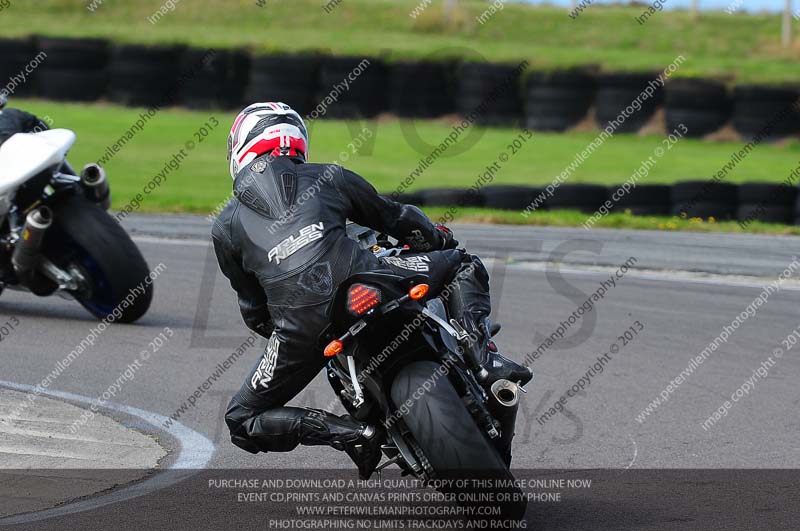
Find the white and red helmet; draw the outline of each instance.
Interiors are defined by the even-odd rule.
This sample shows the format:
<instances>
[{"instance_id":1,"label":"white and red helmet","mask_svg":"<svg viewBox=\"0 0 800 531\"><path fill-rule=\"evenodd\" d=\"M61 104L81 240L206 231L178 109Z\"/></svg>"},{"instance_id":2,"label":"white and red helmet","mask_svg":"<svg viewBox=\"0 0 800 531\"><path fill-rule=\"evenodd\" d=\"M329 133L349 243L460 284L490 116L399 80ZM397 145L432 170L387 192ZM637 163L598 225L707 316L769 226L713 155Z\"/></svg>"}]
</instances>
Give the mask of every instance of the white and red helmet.
<instances>
[{"instance_id":1,"label":"white and red helmet","mask_svg":"<svg viewBox=\"0 0 800 531\"><path fill-rule=\"evenodd\" d=\"M235 180L238 170L260 155L285 156L296 157L306 161L308 154L308 134L303 120L299 114L286 104L278 102L254 103L239 113L232 126L228 140L227 152L231 175Z\"/></svg>"}]
</instances>

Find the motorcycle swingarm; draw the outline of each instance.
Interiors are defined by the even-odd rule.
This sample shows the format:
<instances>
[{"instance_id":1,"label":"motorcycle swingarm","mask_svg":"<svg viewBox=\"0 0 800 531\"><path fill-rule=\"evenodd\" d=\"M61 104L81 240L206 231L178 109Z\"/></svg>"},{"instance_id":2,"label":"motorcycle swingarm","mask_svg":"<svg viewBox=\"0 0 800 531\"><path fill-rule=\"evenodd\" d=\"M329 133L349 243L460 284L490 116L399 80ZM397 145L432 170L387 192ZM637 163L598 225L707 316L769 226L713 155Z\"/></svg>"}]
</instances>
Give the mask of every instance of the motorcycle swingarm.
<instances>
[{"instance_id":1,"label":"motorcycle swingarm","mask_svg":"<svg viewBox=\"0 0 800 531\"><path fill-rule=\"evenodd\" d=\"M448 350L442 356L443 365L451 368L448 375L452 383L465 399L465 404L473 417L486 432L492 440L500 436L496 421L487 408L488 397L471 372L465 367L462 359Z\"/></svg>"},{"instance_id":2,"label":"motorcycle swingarm","mask_svg":"<svg viewBox=\"0 0 800 531\"><path fill-rule=\"evenodd\" d=\"M403 435L403 431L409 432L401 418L391 425L387 430L388 437L394 444L405 463L409 466L416 477L422 477L427 479L427 472L422 465L410 446L406 442ZM399 429L401 424L404 430Z\"/></svg>"}]
</instances>

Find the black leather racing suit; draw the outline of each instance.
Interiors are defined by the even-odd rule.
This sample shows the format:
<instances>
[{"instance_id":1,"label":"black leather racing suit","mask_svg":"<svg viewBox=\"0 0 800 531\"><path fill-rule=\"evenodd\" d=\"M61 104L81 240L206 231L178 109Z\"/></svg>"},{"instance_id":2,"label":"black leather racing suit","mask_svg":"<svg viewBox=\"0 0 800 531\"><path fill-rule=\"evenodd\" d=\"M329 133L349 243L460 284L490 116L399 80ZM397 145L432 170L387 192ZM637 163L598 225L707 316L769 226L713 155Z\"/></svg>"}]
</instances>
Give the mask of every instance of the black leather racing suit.
<instances>
[{"instance_id":1,"label":"black leather racing suit","mask_svg":"<svg viewBox=\"0 0 800 531\"><path fill-rule=\"evenodd\" d=\"M329 321L325 312L339 284L353 273L382 269L405 275L418 274L422 266L434 293L463 269L472 274L459 276L463 305L479 319L490 313L488 275L481 261L462 250L439 250L443 242L439 232L419 209L381 197L365 179L337 165L301 163L290 158L261 156L240 172L234 182L234 197L214 222L212 236L220 268L238 294L242 316L248 327L269 339L266 350L252 369L240 391L232 399L225 417L233 443L248 451L290 451L300 444L310 445L327 444L343 450L360 435L363 426L352 419L310 409L283 407L323 369L327 361L317 345L318 337ZM424 256L408 254L383 262L346 236L345 225L347 219L410 243L413 250L424 251Z\"/></svg>"},{"instance_id":2,"label":"black leather racing suit","mask_svg":"<svg viewBox=\"0 0 800 531\"><path fill-rule=\"evenodd\" d=\"M11 136L17 133L25 133L43 131L49 129L48 125L43 121L32 114L18 109L2 109L0 112L0 145Z\"/></svg>"}]
</instances>

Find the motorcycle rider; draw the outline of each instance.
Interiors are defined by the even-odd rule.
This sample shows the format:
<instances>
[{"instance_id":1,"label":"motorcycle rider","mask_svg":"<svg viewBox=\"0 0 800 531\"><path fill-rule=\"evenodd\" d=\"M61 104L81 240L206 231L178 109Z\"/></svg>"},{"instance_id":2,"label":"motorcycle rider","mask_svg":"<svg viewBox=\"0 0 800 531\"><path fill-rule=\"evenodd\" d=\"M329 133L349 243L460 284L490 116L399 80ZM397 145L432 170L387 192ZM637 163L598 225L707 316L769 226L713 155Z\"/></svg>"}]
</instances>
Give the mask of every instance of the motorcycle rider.
<instances>
[{"instance_id":1,"label":"motorcycle rider","mask_svg":"<svg viewBox=\"0 0 800 531\"><path fill-rule=\"evenodd\" d=\"M5 92L0 91L0 146L13 135L19 133L37 133L49 130L49 124L44 120L28 112L18 109L4 109L9 101ZM60 172L68 174L77 175L74 169L66 159L62 165Z\"/></svg>"},{"instance_id":2,"label":"motorcycle rider","mask_svg":"<svg viewBox=\"0 0 800 531\"><path fill-rule=\"evenodd\" d=\"M227 151L235 195L216 219L211 233L219 266L237 293L241 312L247 327L268 339L264 354L253 367L240 391L231 400L225 418L234 444L252 453L291 451L299 445L328 445L346 452L358 466L361 478L368 478L381 459L382 434L379 427L363 424L347 416L339 416L320 410L284 406L321 372L327 361L316 342L328 322L327 308L339 284L356 272L387 270L405 276L422 273L427 274L433 295L454 278L464 312L464 327L475 339L473 348L489 351L488 316L490 312L488 273L479 259L459 249L450 229L435 225L417 208L382 197L364 178L338 165L308 163L308 135L302 118L286 104L269 102L250 105L237 116L229 134ZM348 219L393 237L409 245L414 252L380 260L346 236L345 225ZM528 370L495 355L486 370L512 372L520 381L529 375Z\"/></svg>"},{"instance_id":3,"label":"motorcycle rider","mask_svg":"<svg viewBox=\"0 0 800 531\"><path fill-rule=\"evenodd\" d=\"M31 113L17 109L4 109L8 101L7 95L3 92L0 92L0 145L6 141L13 134L45 131L49 129L48 124Z\"/></svg>"}]
</instances>

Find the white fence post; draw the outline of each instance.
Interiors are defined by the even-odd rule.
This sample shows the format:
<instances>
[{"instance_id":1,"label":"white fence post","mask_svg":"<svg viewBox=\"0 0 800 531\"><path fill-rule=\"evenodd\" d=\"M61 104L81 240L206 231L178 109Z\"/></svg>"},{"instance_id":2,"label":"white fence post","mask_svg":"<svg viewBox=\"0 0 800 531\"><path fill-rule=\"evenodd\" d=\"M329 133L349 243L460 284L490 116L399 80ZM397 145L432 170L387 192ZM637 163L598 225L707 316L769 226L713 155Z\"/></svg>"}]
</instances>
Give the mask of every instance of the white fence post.
<instances>
[{"instance_id":1,"label":"white fence post","mask_svg":"<svg viewBox=\"0 0 800 531\"><path fill-rule=\"evenodd\" d=\"M783 15L782 32L782 46L785 48L790 46L792 38L791 34L792 24L792 0L785 0L785 7Z\"/></svg>"}]
</instances>

